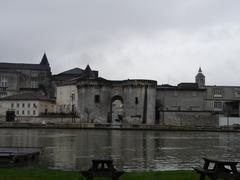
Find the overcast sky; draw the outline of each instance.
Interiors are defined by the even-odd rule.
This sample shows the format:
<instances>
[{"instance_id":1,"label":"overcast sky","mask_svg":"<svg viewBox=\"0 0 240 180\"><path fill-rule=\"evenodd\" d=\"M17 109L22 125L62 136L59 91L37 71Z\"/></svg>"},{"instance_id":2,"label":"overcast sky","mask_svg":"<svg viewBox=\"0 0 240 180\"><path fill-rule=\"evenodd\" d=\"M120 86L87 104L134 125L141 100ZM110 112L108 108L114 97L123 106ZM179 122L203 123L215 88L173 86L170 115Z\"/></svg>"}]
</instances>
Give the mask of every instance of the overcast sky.
<instances>
[{"instance_id":1,"label":"overcast sky","mask_svg":"<svg viewBox=\"0 0 240 180\"><path fill-rule=\"evenodd\" d=\"M150 79L157 80L159 84L169 83L175 85L181 82L193 82L200 65L206 77L206 83L212 85L240 85L240 0L234 0L0 0L0 62L6 62L39 63L45 51L47 55L54 74L76 67L84 68L88 64L94 69L99 71L101 77L109 79Z\"/></svg>"}]
</instances>

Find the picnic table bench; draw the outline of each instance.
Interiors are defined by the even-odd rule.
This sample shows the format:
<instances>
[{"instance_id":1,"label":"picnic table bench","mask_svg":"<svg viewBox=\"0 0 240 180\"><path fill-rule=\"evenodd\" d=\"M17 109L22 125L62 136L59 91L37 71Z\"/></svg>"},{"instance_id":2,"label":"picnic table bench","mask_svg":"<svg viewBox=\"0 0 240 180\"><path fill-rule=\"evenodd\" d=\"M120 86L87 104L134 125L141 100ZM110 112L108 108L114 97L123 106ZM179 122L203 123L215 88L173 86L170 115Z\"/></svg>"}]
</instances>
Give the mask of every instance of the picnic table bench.
<instances>
[{"instance_id":1,"label":"picnic table bench","mask_svg":"<svg viewBox=\"0 0 240 180\"><path fill-rule=\"evenodd\" d=\"M212 180L216 180L220 178L224 179L225 180L235 179L236 180L240 180L240 174L237 170L237 167L236 167L239 162L234 161L230 161L218 160L207 158L203 158L204 162L204 166L202 167L193 167L193 168L196 172L200 174L199 180L204 180L205 178L205 176L207 176ZM212 165L212 168L209 166Z\"/></svg>"},{"instance_id":2,"label":"picnic table bench","mask_svg":"<svg viewBox=\"0 0 240 180\"><path fill-rule=\"evenodd\" d=\"M95 177L111 177L112 179L113 180L118 180L118 178L125 172L123 171L119 171L114 168L113 162L112 158L108 157L100 157L102 158L97 158L92 160L92 166L89 170L85 171L81 171L81 174L86 177L87 180L92 180L94 176Z\"/></svg>"}]
</instances>

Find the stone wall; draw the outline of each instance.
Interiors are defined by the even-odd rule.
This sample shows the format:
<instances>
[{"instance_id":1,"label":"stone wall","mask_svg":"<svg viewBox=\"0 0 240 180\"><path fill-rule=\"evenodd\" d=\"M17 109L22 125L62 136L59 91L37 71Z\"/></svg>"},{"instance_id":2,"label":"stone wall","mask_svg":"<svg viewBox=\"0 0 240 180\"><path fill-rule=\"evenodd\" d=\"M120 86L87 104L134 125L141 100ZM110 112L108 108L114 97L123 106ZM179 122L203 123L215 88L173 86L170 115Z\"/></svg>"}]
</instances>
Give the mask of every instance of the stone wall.
<instances>
[{"instance_id":1,"label":"stone wall","mask_svg":"<svg viewBox=\"0 0 240 180\"><path fill-rule=\"evenodd\" d=\"M39 123L41 124L48 123L52 124L51 123L55 124L56 123L64 123L69 124L67 123L72 123L73 121L71 117L65 117L61 116L55 117L39 116L35 117L37 116L27 116L29 117L23 116L19 116L15 118L15 122L20 123ZM0 122L6 122L6 117L4 116L0 116ZM81 122L79 118L75 118L74 121L75 123L79 123Z\"/></svg>"},{"instance_id":2,"label":"stone wall","mask_svg":"<svg viewBox=\"0 0 240 180\"><path fill-rule=\"evenodd\" d=\"M166 110L200 110L200 111L205 109L205 100L204 102L205 96L205 91L203 90L186 90L158 89L157 92L157 101L159 101L159 104Z\"/></svg>"},{"instance_id":3,"label":"stone wall","mask_svg":"<svg viewBox=\"0 0 240 180\"><path fill-rule=\"evenodd\" d=\"M78 108L77 112L81 119L85 119L85 121L95 123L105 123L109 122L114 123L112 117L113 110L112 108L112 104L114 100L121 100L123 107L123 118L120 123L140 124L142 123L153 124L155 120L155 112L156 90L156 81L138 80L114 81L103 81L89 80L87 81L82 81L77 84L78 90Z\"/></svg>"},{"instance_id":4,"label":"stone wall","mask_svg":"<svg viewBox=\"0 0 240 180\"><path fill-rule=\"evenodd\" d=\"M13 66L9 65L9 68L1 68L0 66L0 76L4 78L7 82L7 87L6 89L2 88L0 90L0 97L3 97L12 95L17 94L20 92L29 91L29 88L38 88L41 86L40 85L44 87L47 92L51 92L51 81L50 83L51 77L51 72L50 67L46 66L45 67L41 65L35 64L34 66L39 66L43 67L39 69L37 68L31 68L31 65L29 65L25 64L26 68L17 68L17 64L15 68L10 68Z\"/></svg>"},{"instance_id":5,"label":"stone wall","mask_svg":"<svg viewBox=\"0 0 240 180\"><path fill-rule=\"evenodd\" d=\"M78 96L77 89L76 85L71 85L69 86L60 86L55 90L57 90L56 94L57 94L56 104L57 104L56 110L57 108L57 112L61 113L62 112L67 113L72 112L72 105L74 105L74 108L77 109L78 100Z\"/></svg>"},{"instance_id":6,"label":"stone wall","mask_svg":"<svg viewBox=\"0 0 240 180\"><path fill-rule=\"evenodd\" d=\"M162 125L179 126L198 127L218 127L218 115L214 114L211 113L213 112L203 111L161 111L160 114L160 124Z\"/></svg>"},{"instance_id":7,"label":"stone wall","mask_svg":"<svg viewBox=\"0 0 240 180\"><path fill-rule=\"evenodd\" d=\"M0 74L1 78L5 78L5 79L7 82L7 88L6 90L3 86L0 90L0 97L4 97L12 95L17 93L19 89L19 80L18 82L19 76L20 74L18 72L14 72L14 73L10 71L2 70L0 70Z\"/></svg>"}]
</instances>

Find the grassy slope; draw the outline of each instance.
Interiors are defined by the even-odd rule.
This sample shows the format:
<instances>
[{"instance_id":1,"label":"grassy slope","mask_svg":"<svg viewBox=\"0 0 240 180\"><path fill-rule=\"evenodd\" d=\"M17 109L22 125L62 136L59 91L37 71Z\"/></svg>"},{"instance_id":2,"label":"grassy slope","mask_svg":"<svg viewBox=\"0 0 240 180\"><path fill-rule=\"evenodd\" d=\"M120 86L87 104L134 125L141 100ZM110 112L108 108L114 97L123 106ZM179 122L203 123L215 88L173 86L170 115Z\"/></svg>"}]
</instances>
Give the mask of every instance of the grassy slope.
<instances>
[{"instance_id":1,"label":"grassy slope","mask_svg":"<svg viewBox=\"0 0 240 180\"><path fill-rule=\"evenodd\" d=\"M37 169L15 168L0 168L0 180L83 180L84 178L77 172L71 171L49 170ZM133 172L125 173L121 176L120 180L198 180L198 174L193 171L169 171L161 172L157 171L159 172ZM96 179L107 179L105 178L93 178Z\"/></svg>"}]
</instances>

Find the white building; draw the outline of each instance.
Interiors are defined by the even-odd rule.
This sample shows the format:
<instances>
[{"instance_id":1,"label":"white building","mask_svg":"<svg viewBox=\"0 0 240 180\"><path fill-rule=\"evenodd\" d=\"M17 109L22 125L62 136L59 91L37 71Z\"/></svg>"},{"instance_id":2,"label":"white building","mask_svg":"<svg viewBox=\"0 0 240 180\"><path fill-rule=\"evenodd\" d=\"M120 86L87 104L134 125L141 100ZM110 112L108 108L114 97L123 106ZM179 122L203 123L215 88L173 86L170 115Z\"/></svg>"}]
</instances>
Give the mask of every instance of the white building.
<instances>
[{"instance_id":1,"label":"white building","mask_svg":"<svg viewBox=\"0 0 240 180\"><path fill-rule=\"evenodd\" d=\"M47 97L40 94L34 93L25 93L23 94L19 94L6 97L0 99L0 116L6 116L6 113L10 111L15 112L15 116L18 117L37 116L44 114L54 113L56 108L56 105L55 100L50 99Z\"/></svg>"},{"instance_id":2,"label":"white building","mask_svg":"<svg viewBox=\"0 0 240 180\"><path fill-rule=\"evenodd\" d=\"M57 105L56 109L58 113L71 113L73 110L74 112L79 108L77 107L78 99L77 86L75 85L71 85L67 86L59 86L57 89L57 99L56 101Z\"/></svg>"}]
</instances>

